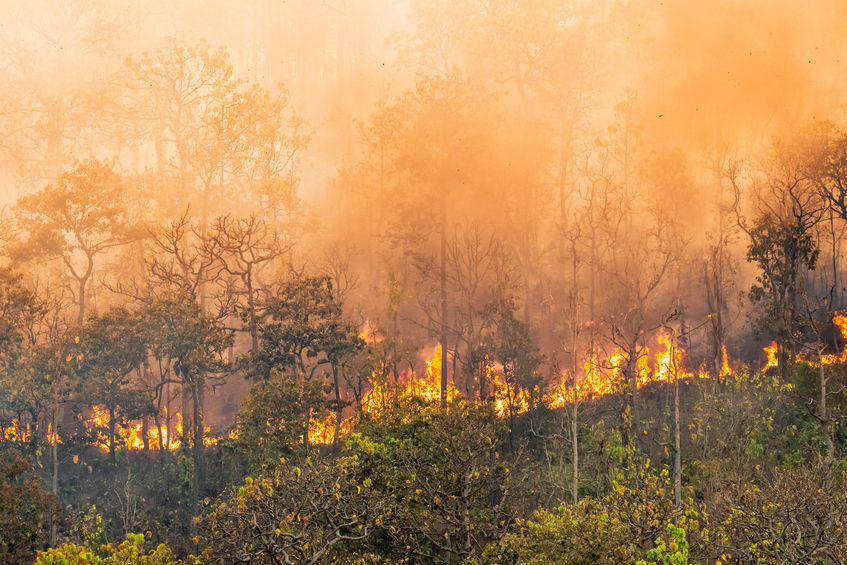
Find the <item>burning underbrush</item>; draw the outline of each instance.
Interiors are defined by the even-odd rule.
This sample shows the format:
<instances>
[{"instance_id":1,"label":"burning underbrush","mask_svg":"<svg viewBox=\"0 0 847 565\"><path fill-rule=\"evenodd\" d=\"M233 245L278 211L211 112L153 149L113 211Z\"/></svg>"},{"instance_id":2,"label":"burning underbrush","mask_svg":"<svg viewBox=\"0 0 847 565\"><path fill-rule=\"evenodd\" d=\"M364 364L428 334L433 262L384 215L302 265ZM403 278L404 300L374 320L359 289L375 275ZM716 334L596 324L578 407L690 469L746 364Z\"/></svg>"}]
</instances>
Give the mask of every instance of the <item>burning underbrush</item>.
<instances>
[{"instance_id":1,"label":"burning underbrush","mask_svg":"<svg viewBox=\"0 0 847 565\"><path fill-rule=\"evenodd\" d=\"M640 389L654 383L688 382L715 378L714 372L702 368L693 369L686 350L677 343L670 334L660 331L654 337L651 345L638 346L632 353L614 347L608 354L597 349L587 357L575 379L571 371L560 371L552 383L529 390L506 375L501 364L487 364L483 367L485 384L480 388L490 392L476 401L493 402L497 414L504 418L521 414L542 403L551 409L559 409L573 404L629 391L635 382ZM191 426L185 429L182 415L179 411L167 416L164 421L155 421L151 418L130 420L118 418L111 425L110 411L101 405L95 405L78 414L88 443L107 453L116 449L140 451L178 451L190 438ZM439 402L441 397L441 371L444 360L441 346L437 345L425 361L421 372L408 368L393 379L379 379L373 373L370 386L362 396L358 407L361 412L377 416L399 398L414 398L426 404ZM338 435L344 435L353 429L358 412L349 406L340 419L334 410L311 416L308 428L308 440L311 445L332 445ZM36 430L34 423L13 419L0 428L0 435L6 442L23 444L31 440ZM824 353L825 348L818 349L817 354L796 354L795 361L815 366L847 363L847 345L842 345L837 352ZM204 426L203 445L210 446L238 437L238 428L215 434L209 426ZM780 351L774 342L763 348L765 363L761 368L763 372L778 366ZM839 344L847 344L847 316L839 312L832 319L840 334ZM727 377L740 363L730 362L724 346L717 378ZM446 385L449 402L463 395L452 380ZM63 442L53 430L53 423L46 423L49 442Z\"/></svg>"}]
</instances>

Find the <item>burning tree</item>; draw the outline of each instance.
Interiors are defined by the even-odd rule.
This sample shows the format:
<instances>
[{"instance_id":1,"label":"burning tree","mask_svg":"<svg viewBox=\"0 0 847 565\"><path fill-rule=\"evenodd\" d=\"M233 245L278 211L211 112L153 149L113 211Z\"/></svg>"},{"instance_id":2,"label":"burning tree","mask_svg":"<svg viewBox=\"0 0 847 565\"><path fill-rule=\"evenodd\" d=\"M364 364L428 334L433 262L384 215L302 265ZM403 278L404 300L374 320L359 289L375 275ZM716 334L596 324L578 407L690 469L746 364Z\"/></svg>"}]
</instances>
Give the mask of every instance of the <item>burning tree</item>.
<instances>
[{"instance_id":1,"label":"burning tree","mask_svg":"<svg viewBox=\"0 0 847 565\"><path fill-rule=\"evenodd\" d=\"M194 474L193 486L197 495L202 484L202 456L205 430L203 410L205 393L209 386L209 381L226 374L227 365L222 355L232 343L232 335L214 318L203 314L194 299L185 293L174 293L154 300L144 310L144 322L150 330L149 339L150 355L159 368L162 386L172 381L180 386L184 395L191 400L192 409L191 427L185 426L184 440L191 440Z\"/></svg>"},{"instance_id":2,"label":"burning tree","mask_svg":"<svg viewBox=\"0 0 847 565\"><path fill-rule=\"evenodd\" d=\"M293 278L285 283L263 306L263 317L259 329L260 347L250 358L250 371L254 379L261 380L270 378L275 371L298 384L295 388L302 398L316 399L326 377L331 377L336 396L336 424L340 423L341 402L340 389L341 384L340 369L345 360L365 346L354 325L344 322L341 302L335 299L332 284L328 277L306 277L302 279ZM328 407L325 399L317 405L310 402L298 404L303 410L302 444L308 451L310 426L313 416L319 416Z\"/></svg>"},{"instance_id":3,"label":"burning tree","mask_svg":"<svg viewBox=\"0 0 847 565\"><path fill-rule=\"evenodd\" d=\"M730 163L726 172L735 192L734 209L738 225L748 237L747 261L757 265L761 272L748 294L752 302L763 304L765 308L758 314L758 330L773 332L776 338L778 361L783 379L787 379L791 365L802 341L805 325L801 298L805 295L806 274L815 269L820 252L814 231L826 207L808 173L808 158L799 144L775 143L764 170L757 174L754 170L743 179L740 163ZM750 189L755 220L749 222L741 209L742 184L745 180Z\"/></svg>"},{"instance_id":4,"label":"burning tree","mask_svg":"<svg viewBox=\"0 0 847 565\"><path fill-rule=\"evenodd\" d=\"M116 427L119 422L139 416L143 410L142 406L147 395L142 388L141 373L148 351L146 333L143 329L143 318L136 313L117 306L102 315L90 318L68 346L71 369L75 375L81 398L93 408L97 405L102 406L108 416L107 431L107 445L110 456L114 463L117 438Z\"/></svg>"}]
</instances>

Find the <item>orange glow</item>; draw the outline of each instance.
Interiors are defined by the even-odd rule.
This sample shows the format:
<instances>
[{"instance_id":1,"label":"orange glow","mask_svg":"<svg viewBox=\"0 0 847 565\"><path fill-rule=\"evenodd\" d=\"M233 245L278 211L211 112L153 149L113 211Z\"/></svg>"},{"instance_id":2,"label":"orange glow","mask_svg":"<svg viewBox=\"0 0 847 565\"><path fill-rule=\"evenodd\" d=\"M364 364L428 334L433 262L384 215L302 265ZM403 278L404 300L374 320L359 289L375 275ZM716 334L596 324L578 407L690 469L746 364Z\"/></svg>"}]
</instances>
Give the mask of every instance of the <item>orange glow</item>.
<instances>
[{"instance_id":1,"label":"orange glow","mask_svg":"<svg viewBox=\"0 0 847 565\"><path fill-rule=\"evenodd\" d=\"M368 320L366 320L360 330L359 337L366 342L373 344L381 342L384 338L378 331L377 326Z\"/></svg>"},{"instance_id":2,"label":"orange glow","mask_svg":"<svg viewBox=\"0 0 847 565\"><path fill-rule=\"evenodd\" d=\"M336 414L330 411L325 418L321 419L313 417L310 419L309 432L309 443L312 445L330 445L334 442L336 434ZM341 421L341 434L349 432L352 425L352 419Z\"/></svg>"},{"instance_id":3,"label":"orange glow","mask_svg":"<svg viewBox=\"0 0 847 565\"><path fill-rule=\"evenodd\" d=\"M53 424L49 422L48 427L47 440L48 444L53 445L57 443L62 443L60 439L58 438L58 434L54 431Z\"/></svg>"},{"instance_id":4,"label":"orange glow","mask_svg":"<svg viewBox=\"0 0 847 565\"><path fill-rule=\"evenodd\" d=\"M167 425L163 424L158 428L154 425L148 427L147 434L149 450L158 450L160 446L159 438L161 437L166 449L172 451L179 449L183 432L182 414L178 412L175 415L175 423L174 428L169 435ZM133 450L144 450L144 439L143 422L135 421L124 427L118 423L115 427L115 446ZM109 440L107 431L109 426L109 413L104 407L94 406L90 417L85 423L87 429L96 433L96 445L105 452L109 452ZM218 438L205 435L203 441L204 445L208 446L217 444ZM210 432L210 428L206 427L206 432Z\"/></svg>"},{"instance_id":5,"label":"orange glow","mask_svg":"<svg viewBox=\"0 0 847 565\"><path fill-rule=\"evenodd\" d=\"M683 380L694 378L712 378L708 371L700 370L696 374L681 369L685 352L682 348L673 346L668 335L660 334L656 339L662 350L655 354L652 368L649 359L649 350L645 347L638 350L638 359L635 365L638 386L641 387L651 382L672 382L675 376ZM595 352L584 365L584 374L576 385L578 400L594 398L615 392L623 381L623 369L627 362L627 355L617 348L602 361L598 360L598 356ZM551 408L558 408L566 406L573 402L573 379L569 371L562 371L560 382L555 385L547 400Z\"/></svg>"},{"instance_id":6,"label":"orange glow","mask_svg":"<svg viewBox=\"0 0 847 565\"><path fill-rule=\"evenodd\" d=\"M9 426L1 427L3 440L18 443L24 443L31 438L31 428L29 423L24 426L19 423L17 419L13 419Z\"/></svg>"},{"instance_id":7,"label":"orange glow","mask_svg":"<svg viewBox=\"0 0 847 565\"><path fill-rule=\"evenodd\" d=\"M362 411L377 415L381 410L392 398L400 396L416 397L428 402L435 402L441 399L441 389L440 385L442 360L442 347L437 345L430 359L426 361L426 365L424 375L418 376L412 371L405 372L401 377L402 381L398 385L395 390L391 390L385 385L374 383L372 390L364 395L362 402ZM453 383L448 381L447 390L447 398L451 401L457 396L458 392Z\"/></svg>"},{"instance_id":8,"label":"orange glow","mask_svg":"<svg viewBox=\"0 0 847 565\"><path fill-rule=\"evenodd\" d=\"M721 350L722 358L721 366L719 376L724 377L730 375L731 371L728 361L727 351L725 346L722 346Z\"/></svg>"},{"instance_id":9,"label":"orange glow","mask_svg":"<svg viewBox=\"0 0 847 565\"><path fill-rule=\"evenodd\" d=\"M761 371L765 371L770 368L778 366L778 361L776 356L777 350L777 345L775 341L770 345L765 347L764 350L767 355L767 362Z\"/></svg>"},{"instance_id":10,"label":"orange glow","mask_svg":"<svg viewBox=\"0 0 847 565\"><path fill-rule=\"evenodd\" d=\"M520 414L527 411L529 407L526 391L522 389L516 390L515 386L511 386L496 374L493 374L494 394L495 409L499 417Z\"/></svg>"},{"instance_id":11,"label":"orange glow","mask_svg":"<svg viewBox=\"0 0 847 565\"><path fill-rule=\"evenodd\" d=\"M828 364L842 363L847 362L847 343L839 355L832 354L822 355L821 358L821 363ZM843 339L847 340L847 317L842 313L838 313L833 316L833 323L838 326Z\"/></svg>"}]
</instances>

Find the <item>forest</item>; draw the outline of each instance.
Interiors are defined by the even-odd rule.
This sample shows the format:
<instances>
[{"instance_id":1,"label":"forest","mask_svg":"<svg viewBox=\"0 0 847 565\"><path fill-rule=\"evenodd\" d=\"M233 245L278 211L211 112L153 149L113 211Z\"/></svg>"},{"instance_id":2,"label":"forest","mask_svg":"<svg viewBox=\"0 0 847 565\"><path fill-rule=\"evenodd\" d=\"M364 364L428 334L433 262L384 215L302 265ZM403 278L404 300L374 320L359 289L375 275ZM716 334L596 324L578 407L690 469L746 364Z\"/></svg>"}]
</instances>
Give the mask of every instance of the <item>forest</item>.
<instances>
[{"instance_id":1,"label":"forest","mask_svg":"<svg viewBox=\"0 0 847 565\"><path fill-rule=\"evenodd\" d=\"M351 564L847 564L847 273L843 260L847 231L847 8L842 2L593 0L0 0L0 548L0 564Z\"/></svg>"}]
</instances>

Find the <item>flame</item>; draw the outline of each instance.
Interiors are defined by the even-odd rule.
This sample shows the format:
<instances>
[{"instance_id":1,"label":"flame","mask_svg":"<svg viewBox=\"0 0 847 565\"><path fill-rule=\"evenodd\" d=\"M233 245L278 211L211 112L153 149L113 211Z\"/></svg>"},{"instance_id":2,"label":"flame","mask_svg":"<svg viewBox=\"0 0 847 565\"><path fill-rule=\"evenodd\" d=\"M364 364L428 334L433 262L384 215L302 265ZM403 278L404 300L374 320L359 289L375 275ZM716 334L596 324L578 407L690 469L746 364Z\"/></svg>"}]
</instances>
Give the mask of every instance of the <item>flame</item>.
<instances>
[{"instance_id":1,"label":"flame","mask_svg":"<svg viewBox=\"0 0 847 565\"><path fill-rule=\"evenodd\" d=\"M9 426L4 426L0 427L0 431L2 431L2 436L4 440L17 443L26 443L31 437L31 427L29 423L25 425L21 425L17 419L13 419Z\"/></svg>"},{"instance_id":2,"label":"flame","mask_svg":"<svg viewBox=\"0 0 847 565\"><path fill-rule=\"evenodd\" d=\"M165 449L173 451L181 447L181 437L183 433L183 422L181 413L177 412L175 416L176 422L172 431L169 435L167 425L163 424L158 427L154 425L148 427L147 432L148 445L150 450L160 450L160 436L163 443L167 442ZM90 418L85 422L85 427L96 435L95 445L105 452L109 451L108 429L110 420L108 410L100 406L92 406ZM132 421L129 426L124 426L119 423L115 425L115 440L116 446L132 450L144 450L144 424L140 421ZM214 445L218 442L218 438L212 436L204 435L203 443L207 446ZM205 432L209 432L210 428L206 427Z\"/></svg>"},{"instance_id":3,"label":"flame","mask_svg":"<svg viewBox=\"0 0 847 565\"><path fill-rule=\"evenodd\" d=\"M666 350L656 354L653 375L653 380L664 382L668 382L672 381L675 375L675 371L680 363L680 357L679 352L672 344L670 339L667 335L661 334L657 338L660 344L664 346ZM638 383L644 385L646 381Z\"/></svg>"},{"instance_id":4,"label":"flame","mask_svg":"<svg viewBox=\"0 0 847 565\"><path fill-rule=\"evenodd\" d=\"M376 415L395 397L402 396L419 398L427 402L435 402L441 399L441 386L442 348L438 344L429 360L427 360L424 375L419 376L413 371L407 371L403 373L401 382L393 390L386 384L375 382L372 389L364 395L362 402L362 411ZM453 382L448 382L446 394L448 400L452 401L457 396L458 392Z\"/></svg>"},{"instance_id":5,"label":"flame","mask_svg":"<svg viewBox=\"0 0 847 565\"><path fill-rule=\"evenodd\" d=\"M581 376L577 375L576 384L570 371L562 371L559 381L544 399L552 409L560 408L573 402L575 398L583 400L613 393L619 390L624 378L624 369L631 361L626 353L617 348L604 358L595 350L585 362ZM441 397L442 348L439 344L426 362L424 373L420 376L413 370L404 372L397 383L379 382L375 371L373 388L363 396L362 411L376 416L395 398L405 396L418 398L426 402L438 402ZM637 386L641 387L651 382L671 382L675 379L711 379L709 371L702 368L695 373L682 369L685 350L673 345L669 336L660 333L656 338L658 352L652 356L652 367L648 347L641 347L633 354L638 356L634 367ZM160 436L167 450L176 450L182 446L183 422L181 413L175 413L173 429L164 424L146 426L139 420L115 425L115 445L131 450L144 450L145 434L149 450L160 450ZM497 414L502 417L529 411L529 399L526 392L509 385L502 376L502 369L492 365L486 369L488 378L494 385L494 401ZM350 431L353 421L352 417L342 421L341 430L336 430L336 414L331 412L324 418L311 418L309 440L313 445L332 444L338 432ZM109 449L108 435L109 415L104 406L93 406L84 426L95 436L94 444L105 452ZM0 426L0 437L8 441L25 442L31 438L31 425L12 420L9 425ZM813 363L833 364L847 362L847 344L839 354L822 355ZM762 370L778 366L777 343L764 347L768 362ZM373 324L366 321L359 336L377 343L381 338ZM847 314L839 313L833 316L833 323L839 327L843 339L847 342ZM725 345L721 350L720 377L731 373ZM203 441L206 446L215 445L224 438L212 435L206 426ZM61 442L50 424L47 431L47 443ZM447 389L447 398L452 401L459 393L451 381ZM226 437L236 438L239 430L233 428Z\"/></svg>"},{"instance_id":6,"label":"flame","mask_svg":"<svg viewBox=\"0 0 847 565\"><path fill-rule=\"evenodd\" d=\"M699 370L696 375L682 368L685 352L683 348L672 344L669 336L660 333L656 339L662 350L654 355L654 364L650 366L648 347L639 348L636 353L638 357L635 363L636 383L640 387L652 382L672 382L676 377L683 380L695 378L712 378L707 370ZM628 355L616 347L605 359L601 360L598 351L593 352L583 366L583 374L576 384L576 398L580 401L613 393L618 390L624 379L624 369L629 359ZM566 406L574 402L574 387L573 378L570 371L562 371L560 382L555 385L546 399L552 409Z\"/></svg>"},{"instance_id":7,"label":"flame","mask_svg":"<svg viewBox=\"0 0 847 565\"><path fill-rule=\"evenodd\" d=\"M48 445L55 445L58 443L62 443L60 438L58 436L57 432L55 432L52 423L48 423L47 440Z\"/></svg>"},{"instance_id":8,"label":"flame","mask_svg":"<svg viewBox=\"0 0 847 565\"><path fill-rule=\"evenodd\" d=\"M778 361L776 356L777 350L777 345L775 341L770 345L763 348L763 349L767 355L767 361L766 365L762 369L763 372L770 368L778 366Z\"/></svg>"},{"instance_id":9,"label":"flame","mask_svg":"<svg viewBox=\"0 0 847 565\"><path fill-rule=\"evenodd\" d=\"M604 395L613 392L613 379L620 374L620 365L626 357L616 348L612 355L607 358L605 362L601 364L598 360L598 356L595 351L583 365L584 375L581 381L576 384L576 396L580 401L591 397ZM554 388L547 400L551 408L560 408L572 403L574 399L573 386L573 379L569 371L562 371L560 381Z\"/></svg>"},{"instance_id":10,"label":"flame","mask_svg":"<svg viewBox=\"0 0 847 565\"><path fill-rule=\"evenodd\" d=\"M686 371L682 368L683 363L684 349L678 346L674 346L668 336L664 334L660 334L657 338L660 344L664 346L665 350L656 355L656 362L654 366L652 381L671 382L677 379L689 379L694 377L693 373ZM698 377L702 378L711 376L704 370L698 371ZM723 362L727 364L725 349Z\"/></svg>"},{"instance_id":11,"label":"flame","mask_svg":"<svg viewBox=\"0 0 847 565\"><path fill-rule=\"evenodd\" d=\"M727 353L725 345L721 347L721 351L722 359L721 366L719 374L720 377L725 377L731 374L731 370L729 366Z\"/></svg>"},{"instance_id":12,"label":"flame","mask_svg":"<svg viewBox=\"0 0 847 565\"><path fill-rule=\"evenodd\" d=\"M492 379L494 386L494 395L495 409L499 417L504 417L510 414L515 415L528 411L529 405L527 395L525 389L518 389L501 379L497 374L492 372Z\"/></svg>"},{"instance_id":13,"label":"flame","mask_svg":"<svg viewBox=\"0 0 847 565\"><path fill-rule=\"evenodd\" d=\"M309 435L309 443L312 445L332 445L336 438L336 421L337 415L334 411L330 411L323 420L313 417L310 418ZM346 434L351 433L354 421L352 417L341 421L339 434ZM230 437L233 438L233 432L230 432Z\"/></svg>"},{"instance_id":14,"label":"flame","mask_svg":"<svg viewBox=\"0 0 847 565\"><path fill-rule=\"evenodd\" d=\"M378 327L369 320L366 320L360 330L359 336L363 341L374 344L381 342L384 338L378 331Z\"/></svg>"},{"instance_id":15,"label":"flame","mask_svg":"<svg viewBox=\"0 0 847 565\"><path fill-rule=\"evenodd\" d=\"M831 364L847 362L847 343L839 355L832 354L822 355L821 356L820 360L822 364ZM847 341L847 317L842 313L838 313L833 316L833 323L838 326L843 339Z\"/></svg>"}]
</instances>

